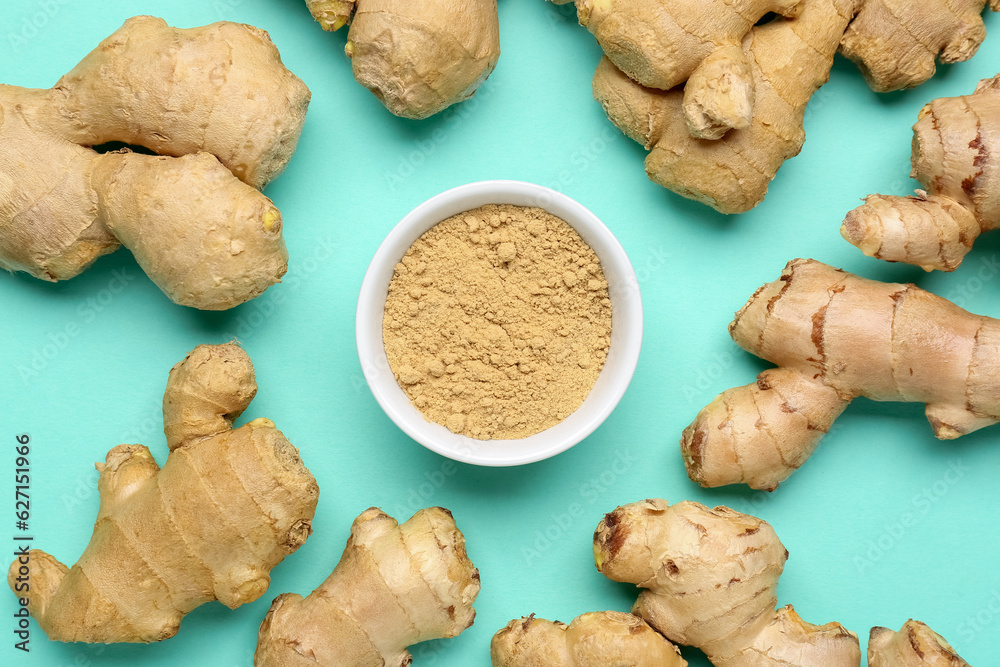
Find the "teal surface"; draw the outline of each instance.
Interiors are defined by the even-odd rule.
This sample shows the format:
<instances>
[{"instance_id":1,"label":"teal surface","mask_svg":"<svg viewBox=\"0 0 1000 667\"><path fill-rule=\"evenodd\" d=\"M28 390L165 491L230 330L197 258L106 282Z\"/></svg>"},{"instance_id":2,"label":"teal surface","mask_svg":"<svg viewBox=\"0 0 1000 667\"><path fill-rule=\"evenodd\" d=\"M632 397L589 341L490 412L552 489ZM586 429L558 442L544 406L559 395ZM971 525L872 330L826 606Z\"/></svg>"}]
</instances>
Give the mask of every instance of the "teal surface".
<instances>
[{"instance_id":1,"label":"teal surface","mask_svg":"<svg viewBox=\"0 0 1000 667\"><path fill-rule=\"evenodd\" d=\"M260 391L243 419L268 416L297 446L322 488L312 537L273 572L271 588L260 600L232 611L215 602L190 613L175 638L153 645L94 646L49 642L32 621L29 655L13 649L15 598L0 596L0 663L10 665L251 665L258 625L275 594L290 591L306 594L324 579L340 557L353 517L374 504L402 520L422 506L441 505L452 509L483 579L476 623L458 638L414 647L416 666L487 666L489 638L510 619L531 613L566 621L585 611L629 608L636 590L604 579L592 566L591 535L602 515L620 504L650 497L728 505L770 521L790 553L778 596L811 622L839 621L865 638L873 624L897 628L910 616L940 631L973 665L1000 665L1000 483L1000 426L950 442L936 442L919 406L856 401L808 463L772 495L735 488L704 490L687 480L678 450L679 433L714 394L749 381L766 365L734 346L725 329L734 311L792 257L812 257L875 278L915 282L978 313L1000 317L1000 233L983 236L958 272L935 275L866 258L838 235L842 216L870 192L903 194L916 185L908 179L911 127L921 106L932 98L970 93L978 80L1000 71L1000 15L987 16L990 38L972 62L941 68L936 79L915 90L877 97L852 64L838 57L831 79L808 108L804 151L781 170L764 204L744 216L724 217L650 184L642 170L643 149L617 132L591 97L590 79L600 51L569 10L538 0L500 0L503 57L475 99L421 123L394 118L354 80L342 51L345 35L320 31L300 0L165 1L46 0L5 3L0 20L0 82L47 88L130 15L148 12L184 28L225 19L267 28L287 64L314 93L299 148L286 172L265 191L283 211L291 264L285 283L229 313L202 313L170 304L124 250L101 260L81 277L52 285L21 275L0 275L0 553L13 551L15 436L32 436L31 531L35 545L73 564L89 539L97 507L95 462L119 442L148 444L162 465L166 452L159 409L167 372L192 346L239 339L256 365ZM591 437L554 459L519 468L491 469L449 463L410 440L382 413L364 382L354 346L354 308L366 264L389 229L411 208L447 187L495 177L547 184L583 202L617 234L638 272L647 317L644 347L633 383L616 411ZM709 664L695 649L683 653L694 667Z\"/></svg>"}]
</instances>

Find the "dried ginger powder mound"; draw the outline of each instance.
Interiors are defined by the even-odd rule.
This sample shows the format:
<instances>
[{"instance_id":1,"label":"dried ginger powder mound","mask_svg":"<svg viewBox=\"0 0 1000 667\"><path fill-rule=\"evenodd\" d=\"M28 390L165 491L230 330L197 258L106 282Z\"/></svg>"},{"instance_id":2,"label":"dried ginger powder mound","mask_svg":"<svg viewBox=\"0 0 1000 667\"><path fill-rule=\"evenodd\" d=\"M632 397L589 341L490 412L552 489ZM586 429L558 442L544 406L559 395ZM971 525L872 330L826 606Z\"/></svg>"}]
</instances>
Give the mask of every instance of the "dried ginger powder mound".
<instances>
[{"instance_id":1,"label":"dried ginger powder mound","mask_svg":"<svg viewBox=\"0 0 1000 667\"><path fill-rule=\"evenodd\" d=\"M387 295L383 325L383 340L389 364L400 386L426 419L444 425L453 432L479 439L512 439L530 436L563 421L583 403L603 367L610 344L611 306L607 283L596 254L566 222L542 209L505 205L487 205L448 218L426 232L410 247L396 268Z\"/></svg>"}]
</instances>

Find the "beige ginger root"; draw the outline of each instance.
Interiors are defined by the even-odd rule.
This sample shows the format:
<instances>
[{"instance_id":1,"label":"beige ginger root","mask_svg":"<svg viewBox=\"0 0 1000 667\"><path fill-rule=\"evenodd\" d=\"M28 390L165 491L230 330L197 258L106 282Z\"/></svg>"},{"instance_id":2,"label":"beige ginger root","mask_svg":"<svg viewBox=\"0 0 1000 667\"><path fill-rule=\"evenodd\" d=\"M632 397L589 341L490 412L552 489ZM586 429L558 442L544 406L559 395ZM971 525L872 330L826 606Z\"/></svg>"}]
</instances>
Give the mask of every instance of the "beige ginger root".
<instances>
[{"instance_id":1,"label":"beige ginger root","mask_svg":"<svg viewBox=\"0 0 1000 667\"><path fill-rule=\"evenodd\" d=\"M879 93L918 86L935 74L935 61L938 57L944 63L954 63L968 60L975 54L987 34L981 15L987 0L922 0L915 2L904 0L864 0L857 15L848 28L841 43L841 53L857 63L871 88ZM992 10L1000 10L1000 0L989 0Z\"/></svg>"},{"instance_id":2,"label":"beige ginger root","mask_svg":"<svg viewBox=\"0 0 1000 667\"><path fill-rule=\"evenodd\" d=\"M608 58L632 79L643 86L665 90L673 88L683 83L717 52L740 46L744 38L758 20L772 12L788 17L797 16L805 4L805 0L738 0L734 2L706 2L702 0L681 0L667 3L660 0L575 0L579 22L592 33ZM742 54L733 54L737 60L746 61Z\"/></svg>"},{"instance_id":3,"label":"beige ginger root","mask_svg":"<svg viewBox=\"0 0 1000 667\"><path fill-rule=\"evenodd\" d=\"M568 625L531 616L511 621L493 636L490 649L493 667L630 667L687 667L677 648L639 617L617 611L584 613L576 618Z\"/></svg>"},{"instance_id":4,"label":"beige ginger root","mask_svg":"<svg viewBox=\"0 0 1000 667\"><path fill-rule=\"evenodd\" d=\"M593 79L594 94L615 126L651 151L646 159L646 172L651 180L681 195L706 204L723 213L739 213L751 209L763 200L769 184L784 161L798 154L805 139L803 120L806 105L813 93L826 82L841 38L854 13L856 0L809 0L797 19L778 19L753 28L743 45L756 87L752 121L747 128L732 130L715 142L691 137L683 109L685 93L679 90L665 92L640 86L614 66L608 58L602 59Z\"/></svg>"},{"instance_id":5,"label":"beige ginger root","mask_svg":"<svg viewBox=\"0 0 1000 667\"><path fill-rule=\"evenodd\" d=\"M682 109L690 132L694 137L717 139L730 128L744 129L750 125L755 92L753 68L741 43L757 21L772 11L788 17L797 16L803 8L804 0L740 0L736 2L707 2L700 0L665 1L657 0L575 0L580 23L593 33L610 61L631 79L642 86L664 90L672 89L685 82Z\"/></svg>"},{"instance_id":6,"label":"beige ginger root","mask_svg":"<svg viewBox=\"0 0 1000 667\"><path fill-rule=\"evenodd\" d=\"M687 3L629 2L622 0L577 0L579 20L595 32L608 57L600 63L594 78L594 94L612 121L626 134L650 150L645 169L653 181L681 195L709 205L724 213L743 213L760 203L782 163L799 153L805 138L803 123L805 107L814 92L827 81L837 49L858 61L874 89L882 91L917 85L933 74L935 56L948 63L970 58L986 35L981 15L985 0L928 0L920 3L895 0L816 0L776 3L786 16L750 28L752 22L731 33L712 23L739 10L744 17L756 16L765 3L693 3L690 9L677 9ZM697 66L682 68L683 78L656 78L647 72L657 70L649 62L687 62L690 54ZM701 35L708 53L692 44L674 48ZM685 21L668 21L665 17L684 12ZM665 38L665 24L681 34ZM687 79L684 89L662 91ZM714 27L693 29L702 22ZM733 42L733 34L746 35Z\"/></svg>"},{"instance_id":7,"label":"beige ginger root","mask_svg":"<svg viewBox=\"0 0 1000 667\"><path fill-rule=\"evenodd\" d=\"M242 413L257 392L253 368L245 352L235 345L199 346L170 371L163 402L164 430L171 454L160 469L145 446L120 444L108 453L105 464L98 463L100 506L91 542L71 569L41 550L30 550L26 563L16 560L9 569L8 583L19 597L28 597L30 612L51 640L90 642L154 642L174 636L184 615L207 601L218 600L230 608L258 599L268 588L270 571L309 537L319 489L294 448L268 419L258 418L233 431L231 422ZM22 566L30 567L30 591L19 587L17 576Z\"/></svg>"},{"instance_id":8,"label":"beige ginger root","mask_svg":"<svg viewBox=\"0 0 1000 667\"><path fill-rule=\"evenodd\" d=\"M835 622L820 626L804 622L790 605L775 611L777 585L788 553L768 523L725 507L708 508L692 501L669 506L665 500L653 499L618 507L600 522L593 538L596 568L612 580L633 583L644 589L631 610L673 642L700 648L717 667L774 667L792 665L821 665L825 667L859 667L861 657L858 637Z\"/></svg>"},{"instance_id":9,"label":"beige ginger root","mask_svg":"<svg viewBox=\"0 0 1000 667\"><path fill-rule=\"evenodd\" d=\"M981 81L972 95L934 100L923 108L914 127L911 176L917 179L926 190L920 190L915 197L869 195L864 204L848 214L841 228L843 237L871 257L917 265L927 270L951 271L958 267L980 233L1000 227L1000 111L1000 80L999 76Z\"/></svg>"},{"instance_id":10,"label":"beige ginger root","mask_svg":"<svg viewBox=\"0 0 1000 667\"><path fill-rule=\"evenodd\" d=\"M968 663L958 655L945 639L929 628L926 624L911 619L905 623L901 630L896 632L884 627L876 627L871 630L868 648L868 659L869 667L969 667Z\"/></svg>"},{"instance_id":11,"label":"beige ginger root","mask_svg":"<svg viewBox=\"0 0 1000 667\"><path fill-rule=\"evenodd\" d=\"M754 384L727 390L713 400L684 431L680 447L690 478L708 488L741 482L758 489L773 490L809 457L832 423L852 399L861 395L877 401L925 402L927 417L939 439L952 439L1000 421L1000 320L971 314L948 301L914 286L867 280L813 260L791 260L777 281L762 286L736 314L729 328L734 341L744 349L780 367L762 373Z\"/></svg>"},{"instance_id":12,"label":"beige ginger root","mask_svg":"<svg viewBox=\"0 0 1000 667\"><path fill-rule=\"evenodd\" d=\"M350 22L345 52L351 59L355 79L374 93L391 113L405 118L423 119L471 96L493 71L500 54L498 18L496 0L322 0L305 0L311 13L325 30L336 30Z\"/></svg>"},{"instance_id":13,"label":"beige ginger root","mask_svg":"<svg viewBox=\"0 0 1000 667\"><path fill-rule=\"evenodd\" d=\"M633 81L645 87L667 90L686 82L682 107L692 137L718 139L731 128L746 129L753 114L755 73L751 65L753 58L743 51L748 33L770 12L794 19L806 4L801 0L741 0L733 2L638 0L575 0L580 23L593 32L608 58ZM840 50L858 63L872 88L880 92L915 86L934 75L936 58L951 63L971 59L986 35L981 13L987 0L924 0L916 3L897 0L856 0L839 44ZM795 60L790 58L784 71L770 73L767 81L781 89L776 79L794 77ZM1000 7L1000 0L991 0L994 8ZM567 0L552 0L561 5Z\"/></svg>"},{"instance_id":14,"label":"beige ginger root","mask_svg":"<svg viewBox=\"0 0 1000 667\"><path fill-rule=\"evenodd\" d=\"M404 667L412 661L406 647L426 640L456 636L471 625L476 614L472 606L480 588L479 573L466 554L464 538L448 510L436 507L418 511L402 525L375 507L365 511L354 521L344 554L327 581L305 598L295 594L282 594L274 600L260 628L254 662L256 667L286 667L299 666Z\"/></svg>"},{"instance_id":15,"label":"beige ginger root","mask_svg":"<svg viewBox=\"0 0 1000 667\"><path fill-rule=\"evenodd\" d=\"M349 23L357 0L305 0L307 7L315 20L320 23L324 31L335 31Z\"/></svg>"},{"instance_id":16,"label":"beige ginger root","mask_svg":"<svg viewBox=\"0 0 1000 667\"><path fill-rule=\"evenodd\" d=\"M257 191L283 170L297 143L309 98L308 88L284 67L266 32L249 26L223 22L192 29L173 29L160 19L146 16L131 18L48 91L0 85L0 202L0 267L52 281L71 279L101 256L125 244L157 285L176 303L204 309L227 309L254 297L279 280L287 268L287 253L281 235L281 215L269 199ZM114 141L143 146L160 155L119 152L99 154L90 147Z\"/></svg>"}]
</instances>

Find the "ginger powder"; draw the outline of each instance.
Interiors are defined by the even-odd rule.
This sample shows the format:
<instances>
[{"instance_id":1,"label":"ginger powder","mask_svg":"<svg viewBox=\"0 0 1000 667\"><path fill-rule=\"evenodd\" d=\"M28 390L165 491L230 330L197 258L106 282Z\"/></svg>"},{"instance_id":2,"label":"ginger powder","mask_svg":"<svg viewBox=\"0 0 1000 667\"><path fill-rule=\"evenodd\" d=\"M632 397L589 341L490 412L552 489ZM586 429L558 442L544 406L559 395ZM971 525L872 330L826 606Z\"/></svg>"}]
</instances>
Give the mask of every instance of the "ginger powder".
<instances>
[{"instance_id":1,"label":"ginger powder","mask_svg":"<svg viewBox=\"0 0 1000 667\"><path fill-rule=\"evenodd\" d=\"M390 281L383 322L383 340L389 364L400 386L426 419L444 425L453 432L479 439L510 439L528 437L562 421L580 406L592 388L604 364L610 343L611 307L607 283L596 254L568 223L542 209L509 205L487 205L447 218L423 234L406 252Z\"/></svg>"}]
</instances>

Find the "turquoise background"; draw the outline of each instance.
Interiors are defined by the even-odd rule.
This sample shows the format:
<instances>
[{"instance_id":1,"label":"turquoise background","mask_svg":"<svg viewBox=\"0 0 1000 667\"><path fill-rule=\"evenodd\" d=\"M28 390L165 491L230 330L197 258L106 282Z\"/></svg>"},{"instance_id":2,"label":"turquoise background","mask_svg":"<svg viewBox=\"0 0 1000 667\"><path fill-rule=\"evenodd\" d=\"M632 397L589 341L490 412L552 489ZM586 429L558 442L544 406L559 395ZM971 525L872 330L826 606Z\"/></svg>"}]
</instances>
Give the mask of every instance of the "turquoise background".
<instances>
[{"instance_id":1,"label":"turquoise background","mask_svg":"<svg viewBox=\"0 0 1000 667\"><path fill-rule=\"evenodd\" d=\"M89 539L97 507L95 463L115 444L142 442L163 462L166 455L159 408L168 369L196 345L239 339L256 365L260 394L240 422L266 415L297 445L322 489L312 537L273 572L272 588L257 602L231 611L214 602L187 616L177 637L151 646L90 646L49 642L33 623L30 656L12 649L14 597L0 599L0 663L29 665L170 664L250 666L258 626L273 596L288 590L306 594L325 578L339 558L353 517L374 504L402 520L420 507L438 504L452 509L483 579L475 625L456 639L415 646L416 666L488 666L488 639L510 619L531 613L566 621L585 611L629 608L636 590L604 579L592 566L591 535L602 515L618 505L649 497L727 505L770 521L791 554L778 593L810 622L840 621L866 639L871 625L900 626L909 616L922 619L948 638L972 665L1000 665L1000 571L997 567L1000 454L997 426L949 443L935 440L919 405L877 404L861 399L848 408L812 459L773 495L737 488L704 490L687 480L677 446L681 430L718 391L749 382L766 365L735 347L726 332L731 316L761 283L775 279L788 259L809 256L874 278L913 281L978 313L1000 316L1000 233L983 236L958 272L937 275L868 259L839 237L843 215L870 192L905 194L916 185L908 179L911 127L922 104L936 97L971 93L977 80L1000 71L1000 16L986 16L991 36L973 61L941 69L935 79L914 91L878 96L869 90L854 65L840 58L806 114L807 141L801 155L784 166L763 205L742 216L724 217L655 186L643 174L644 151L614 129L590 95L590 78L601 52L570 10L538 0L500 0L503 57L475 99L421 123L394 118L354 80L342 51L345 35L323 33L299 0L157 1L46 0L5 3L0 22L0 81L25 86L48 87L132 14L150 13L183 28L226 19L267 28L287 64L314 93L299 148L287 171L265 191L283 211L291 264L285 283L229 313L206 313L175 306L144 276L126 250L107 257L70 283L48 284L23 275L0 275L0 387L0 499L0 552L12 545L14 438L22 432L32 436L32 531L35 545L73 564ZM365 384L355 351L353 316L363 272L382 238L405 213L428 197L455 185L495 177L543 183L576 198L606 222L629 253L640 280L647 322L643 351L633 383L616 411L594 434L569 451L545 462L505 470L449 463L408 439L380 410ZM692 666L708 665L695 649L683 649Z\"/></svg>"}]
</instances>

